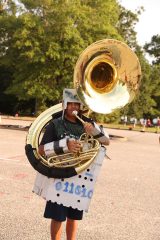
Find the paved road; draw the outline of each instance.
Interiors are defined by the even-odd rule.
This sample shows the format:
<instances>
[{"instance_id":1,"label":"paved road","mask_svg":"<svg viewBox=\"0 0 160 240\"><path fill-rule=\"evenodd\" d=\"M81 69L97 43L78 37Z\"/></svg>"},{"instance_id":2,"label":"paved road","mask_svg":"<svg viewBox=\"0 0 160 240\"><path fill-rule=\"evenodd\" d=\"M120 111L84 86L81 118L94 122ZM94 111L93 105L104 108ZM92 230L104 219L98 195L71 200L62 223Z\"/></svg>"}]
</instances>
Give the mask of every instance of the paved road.
<instances>
[{"instance_id":1,"label":"paved road","mask_svg":"<svg viewBox=\"0 0 160 240\"><path fill-rule=\"evenodd\" d=\"M127 137L128 141L111 140L111 144L108 148L108 154L111 160L105 160L98 179L95 192L90 206L89 213L85 214L84 220L79 223L79 228L77 240L160 240L160 146L157 134L135 132L129 131L113 130L109 129L109 133ZM4 129L0 129L0 184L0 240L49 240L49 227L50 221L43 218L44 201L32 193L32 188L35 176L35 172L27 161L24 151L24 147L26 132L22 131ZM63 230L63 239L65 239L64 231L65 227Z\"/></svg>"}]
</instances>

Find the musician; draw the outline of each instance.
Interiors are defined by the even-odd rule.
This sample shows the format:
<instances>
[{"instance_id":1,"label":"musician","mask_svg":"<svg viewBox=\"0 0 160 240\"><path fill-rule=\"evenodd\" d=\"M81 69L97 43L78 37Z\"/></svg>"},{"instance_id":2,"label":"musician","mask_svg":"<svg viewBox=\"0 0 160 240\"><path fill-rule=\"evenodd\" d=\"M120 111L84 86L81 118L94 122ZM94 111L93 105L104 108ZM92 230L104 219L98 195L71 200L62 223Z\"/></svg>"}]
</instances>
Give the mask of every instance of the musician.
<instances>
[{"instance_id":1,"label":"musician","mask_svg":"<svg viewBox=\"0 0 160 240\"><path fill-rule=\"evenodd\" d=\"M86 132L86 133L94 136L98 141L104 145L109 145L109 136L104 134L103 130L91 119L81 115L81 111L82 105L78 98L74 89L64 89L63 94L63 112L62 116L58 118L51 121L47 127L39 147L39 153L48 157L57 154L62 154L67 152L74 153L79 152L81 148L81 144L79 140L78 140L82 133ZM65 202L62 204L58 204L55 202L47 201L46 204L44 215L45 218L51 218L51 240L58 240L61 238L62 224L63 221L67 220L66 225L66 234L68 240L73 240L76 238L77 224L77 220L81 220L83 216L83 210L76 209L72 207L65 206ZM76 117L73 113L73 111L77 111L79 116L86 122L83 125Z\"/></svg>"}]
</instances>

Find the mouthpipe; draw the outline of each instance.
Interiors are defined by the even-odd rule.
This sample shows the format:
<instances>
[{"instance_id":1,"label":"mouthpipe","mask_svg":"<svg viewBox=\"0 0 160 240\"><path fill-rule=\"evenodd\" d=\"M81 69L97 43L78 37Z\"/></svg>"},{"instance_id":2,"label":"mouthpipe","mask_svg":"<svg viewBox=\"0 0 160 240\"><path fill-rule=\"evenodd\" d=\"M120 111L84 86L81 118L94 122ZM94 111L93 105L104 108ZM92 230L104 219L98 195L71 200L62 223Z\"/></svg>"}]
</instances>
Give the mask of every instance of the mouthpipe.
<instances>
[{"instance_id":1,"label":"mouthpipe","mask_svg":"<svg viewBox=\"0 0 160 240\"><path fill-rule=\"evenodd\" d=\"M82 122L82 124L85 124L85 120L84 122L78 115L78 113L75 109L72 113L74 116Z\"/></svg>"}]
</instances>

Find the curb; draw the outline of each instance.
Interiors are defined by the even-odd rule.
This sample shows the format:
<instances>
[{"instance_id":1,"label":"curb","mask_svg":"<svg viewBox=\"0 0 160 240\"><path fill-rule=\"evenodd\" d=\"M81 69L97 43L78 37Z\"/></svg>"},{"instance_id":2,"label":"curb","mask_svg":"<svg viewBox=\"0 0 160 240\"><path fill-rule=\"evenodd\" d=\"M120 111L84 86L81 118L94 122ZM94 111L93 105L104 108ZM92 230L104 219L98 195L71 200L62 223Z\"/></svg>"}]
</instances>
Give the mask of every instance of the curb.
<instances>
[{"instance_id":1,"label":"curb","mask_svg":"<svg viewBox=\"0 0 160 240\"><path fill-rule=\"evenodd\" d=\"M127 137L125 137L117 135L113 135L109 134L110 139L113 140L118 140L124 142L128 140Z\"/></svg>"},{"instance_id":2,"label":"curb","mask_svg":"<svg viewBox=\"0 0 160 240\"><path fill-rule=\"evenodd\" d=\"M29 130L29 126L14 125L0 125L0 129L9 129L14 130L27 131Z\"/></svg>"}]
</instances>

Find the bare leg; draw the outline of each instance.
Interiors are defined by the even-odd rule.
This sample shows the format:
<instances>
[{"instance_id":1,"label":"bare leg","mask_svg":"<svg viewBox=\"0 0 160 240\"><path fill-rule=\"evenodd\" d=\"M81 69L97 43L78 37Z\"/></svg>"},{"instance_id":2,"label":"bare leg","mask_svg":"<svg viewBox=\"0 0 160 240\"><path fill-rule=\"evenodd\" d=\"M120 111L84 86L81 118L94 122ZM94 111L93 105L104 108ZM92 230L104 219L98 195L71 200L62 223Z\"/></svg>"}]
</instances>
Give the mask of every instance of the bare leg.
<instances>
[{"instance_id":1,"label":"bare leg","mask_svg":"<svg viewBox=\"0 0 160 240\"><path fill-rule=\"evenodd\" d=\"M67 240L76 240L76 236L77 226L77 220L74 220L67 218L66 228Z\"/></svg>"},{"instance_id":2,"label":"bare leg","mask_svg":"<svg viewBox=\"0 0 160 240\"><path fill-rule=\"evenodd\" d=\"M56 221L52 219L51 222L51 230L50 228L51 232L51 240L60 240L61 236L62 228L62 222Z\"/></svg>"}]
</instances>

